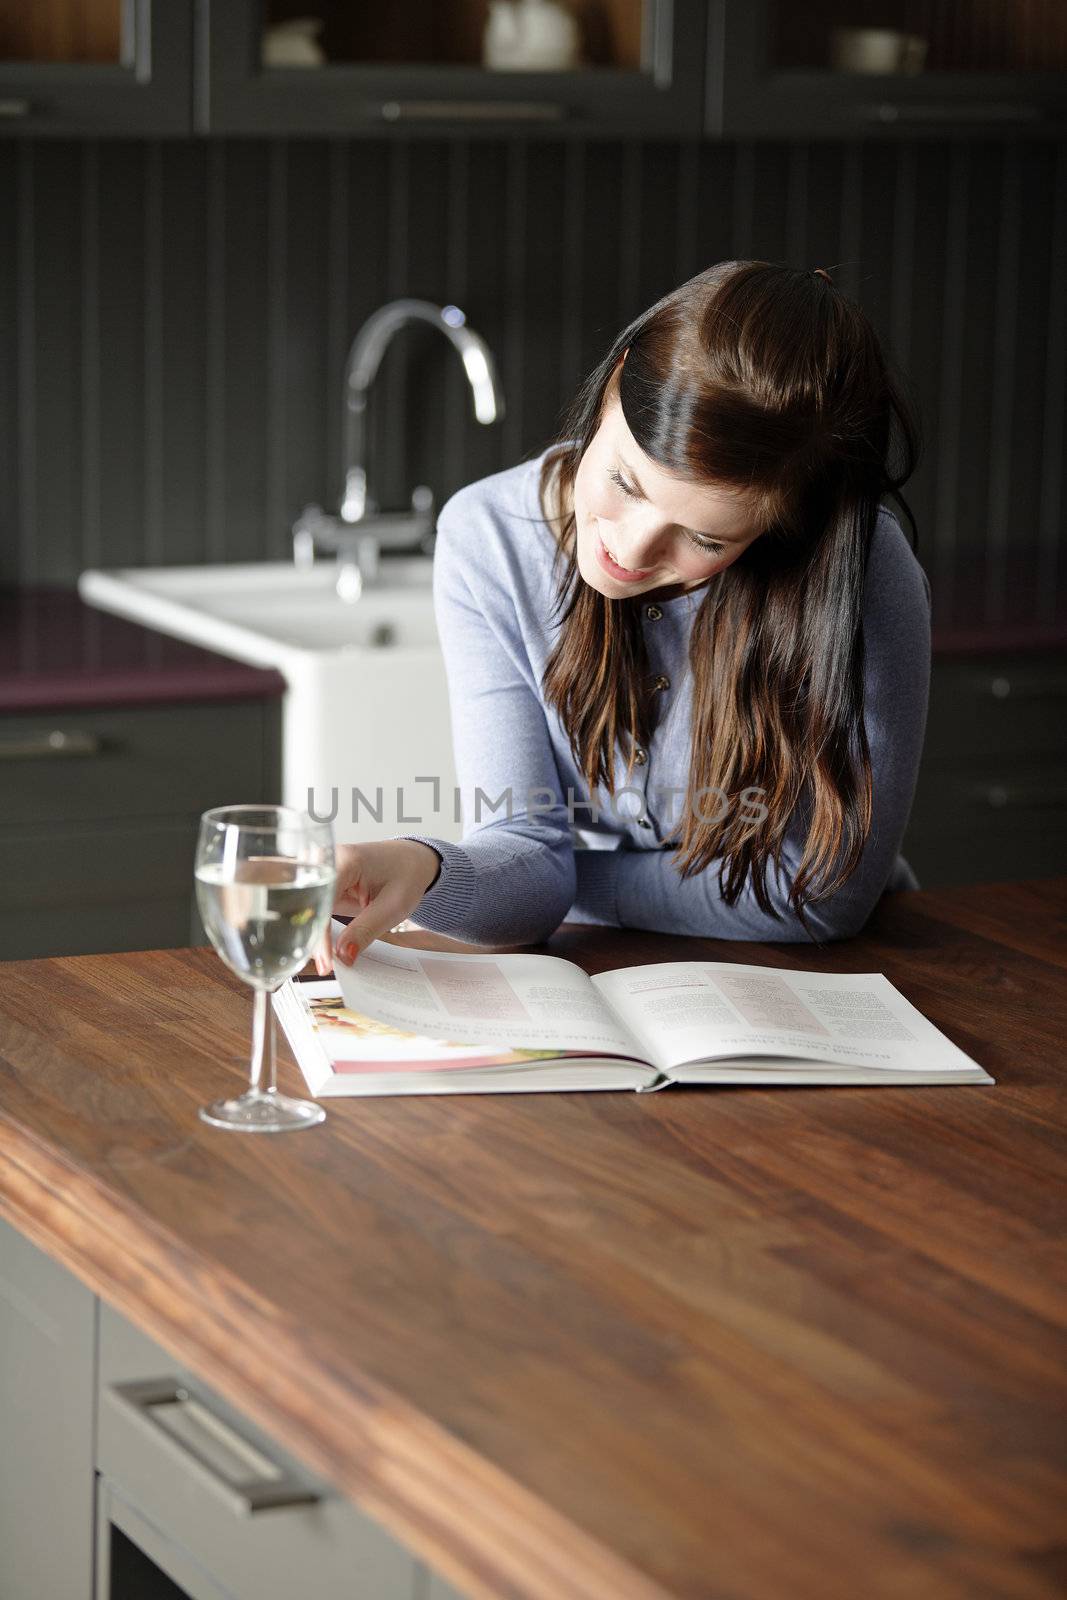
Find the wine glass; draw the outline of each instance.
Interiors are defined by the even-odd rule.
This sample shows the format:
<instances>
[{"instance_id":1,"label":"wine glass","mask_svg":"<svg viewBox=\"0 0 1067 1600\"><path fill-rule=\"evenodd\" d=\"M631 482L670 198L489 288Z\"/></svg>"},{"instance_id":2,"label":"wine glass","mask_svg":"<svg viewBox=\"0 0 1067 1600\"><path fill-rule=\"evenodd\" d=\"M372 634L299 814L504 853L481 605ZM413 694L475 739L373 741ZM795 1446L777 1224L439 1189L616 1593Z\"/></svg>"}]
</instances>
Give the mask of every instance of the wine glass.
<instances>
[{"instance_id":1,"label":"wine glass","mask_svg":"<svg viewBox=\"0 0 1067 1600\"><path fill-rule=\"evenodd\" d=\"M200 1108L200 1118L214 1126L260 1132L278 1132L315 1125L326 1117L323 1106L277 1093L272 1054L269 1086L262 1088L270 1013L269 993L302 968L322 938L332 910L336 874L331 826L293 808L271 805L233 805L208 810L201 818L195 865L196 900L206 932L223 962L253 989L253 1034L249 1089L235 1099L222 1098Z\"/></svg>"}]
</instances>

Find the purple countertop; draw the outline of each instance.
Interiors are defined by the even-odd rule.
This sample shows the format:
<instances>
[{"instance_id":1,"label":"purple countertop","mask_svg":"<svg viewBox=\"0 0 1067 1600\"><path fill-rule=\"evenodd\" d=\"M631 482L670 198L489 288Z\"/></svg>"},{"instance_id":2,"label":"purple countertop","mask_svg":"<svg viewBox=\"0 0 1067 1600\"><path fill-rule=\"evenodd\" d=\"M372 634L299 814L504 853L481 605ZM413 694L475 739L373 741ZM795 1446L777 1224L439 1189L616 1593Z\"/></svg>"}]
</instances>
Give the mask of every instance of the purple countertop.
<instances>
[{"instance_id":1,"label":"purple countertop","mask_svg":"<svg viewBox=\"0 0 1067 1600\"><path fill-rule=\"evenodd\" d=\"M286 683L277 671L249 666L91 607L74 590L59 588L0 588L0 712L13 712L276 697L283 693Z\"/></svg>"}]
</instances>

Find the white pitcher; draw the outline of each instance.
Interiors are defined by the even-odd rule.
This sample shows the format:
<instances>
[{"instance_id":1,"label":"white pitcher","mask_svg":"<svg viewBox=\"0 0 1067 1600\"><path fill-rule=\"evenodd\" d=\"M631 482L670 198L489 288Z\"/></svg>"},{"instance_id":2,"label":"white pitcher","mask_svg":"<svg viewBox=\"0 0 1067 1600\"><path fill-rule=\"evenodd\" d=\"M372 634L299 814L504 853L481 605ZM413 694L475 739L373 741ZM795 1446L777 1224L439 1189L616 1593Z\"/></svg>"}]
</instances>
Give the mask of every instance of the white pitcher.
<instances>
[{"instance_id":1,"label":"white pitcher","mask_svg":"<svg viewBox=\"0 0 1067 1600\"><path fill-rule=\"evenodd\" d=\"M577 65L579 60L579 30L576 18L559 0L490 0L489 13L483 39L483 64L496 70L548 71L569 69Z\"/></svg>"}]
</instances>

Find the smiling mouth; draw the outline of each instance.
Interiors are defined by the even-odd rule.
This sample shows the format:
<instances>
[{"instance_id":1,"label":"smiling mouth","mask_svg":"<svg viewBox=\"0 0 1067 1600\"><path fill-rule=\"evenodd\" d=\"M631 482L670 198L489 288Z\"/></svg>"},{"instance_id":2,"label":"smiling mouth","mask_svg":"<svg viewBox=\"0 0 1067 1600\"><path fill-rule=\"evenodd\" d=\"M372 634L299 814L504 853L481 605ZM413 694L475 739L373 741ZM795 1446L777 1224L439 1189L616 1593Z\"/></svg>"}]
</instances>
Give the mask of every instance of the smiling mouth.
<instances>
[{"instance_id":1,"label":"smiling mouth","mask_svg":"<svg viewBox=\"0 0 1067 1600\"><path fill-rule=\"evenodd\" d=\"M605 544L601 536L597 534L596 552L599 562L611 576L622 582L632 582L647 579L652 573L653 569L630 569L622 565Z\"/></svg>"}]
</instances>

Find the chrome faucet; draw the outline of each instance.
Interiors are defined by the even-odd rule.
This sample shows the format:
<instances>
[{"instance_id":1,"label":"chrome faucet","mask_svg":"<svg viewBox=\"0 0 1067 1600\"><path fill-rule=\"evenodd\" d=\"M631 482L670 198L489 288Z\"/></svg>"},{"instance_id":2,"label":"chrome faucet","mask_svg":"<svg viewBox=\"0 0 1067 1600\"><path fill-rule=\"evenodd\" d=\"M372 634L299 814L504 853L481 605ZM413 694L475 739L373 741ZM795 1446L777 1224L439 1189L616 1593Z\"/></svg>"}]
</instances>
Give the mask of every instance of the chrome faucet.
<instances>
[{"instance_id":1,"label":"chrome faucet","mask_svg":"<svg viewBox=\"0 0 1067 1600\"><path fill-rule=\"evenodd\" d=\"M369 392L391 338L403 325L422 320L439 329L458 352L471 388L476 419L486 426L504 415L504 401L493 357L483 339L466 325L465 314L453 304L440 307L423 300L404 298L384 305L366 320L351 345L344 372L343 483L339 513L330 515L316 505L306 506L293 528L293 550L296 566L311 566L317 547L336 551L339 563L338 592L344 599L357 600L365 584L377 576L379 555L384 548L432 548L434 513L432 492L423 485L413 490L411 512L382 513L371 490L368 476L366 419Z\"/></svg>"}]
</instances>

